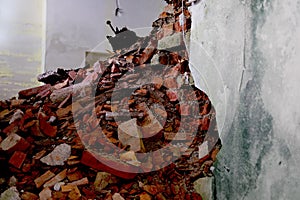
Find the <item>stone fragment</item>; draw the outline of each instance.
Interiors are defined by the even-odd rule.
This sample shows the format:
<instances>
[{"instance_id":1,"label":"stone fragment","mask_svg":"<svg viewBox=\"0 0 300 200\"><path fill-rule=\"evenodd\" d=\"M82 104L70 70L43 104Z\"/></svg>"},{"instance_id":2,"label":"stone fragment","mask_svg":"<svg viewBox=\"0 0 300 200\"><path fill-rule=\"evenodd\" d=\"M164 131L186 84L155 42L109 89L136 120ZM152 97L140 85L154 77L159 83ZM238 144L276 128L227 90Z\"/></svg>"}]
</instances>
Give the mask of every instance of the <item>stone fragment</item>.
<instances>
[{"instance_id":1,"label":"stone fragment","mask_svg":"<svg viewBox=\"0 0 300 200\"><path fill-rule=\"evenodd\" d=\"M151 60L151 64L156 65L160 64L159 59L159 54L154 54L154 55Z\"/></svg>"},{"instance_id":2,"label":"stone fragment","mask_svg":"<svg viewBox=\"0 0 300 200\"><path fill-rule=\"evenodd\" d=\"M59 173L51 179L44 184L44 188L48 187L52 187L53 186L57 183L65 179L66 177L67 169L65 169Z\"/></svg>"},{"instance_id":3,"label":"stone fragment","mask_svg":"<svg viewBox=\"0 0 300 200\"><path fill-rule=\"evenodd\" d=\"M133 151L127 151L127 152L120 154L120 160L126 161L126 162L136 166L140 166L141 164L137 159L135 155L135 152Z\"/></svg>"},{"instance_id":4,"label":"stone fragment","mask_svg":"<svg viewBox=\"0 0 300 200\"><path fill-rule=\"evenodd\" d=\"M50 187L47 187L43 189L39 194L39 196L40 200L48 200L52 198L52 191L48 188Z\"/></svg>"},{"instance_id":5,"label":"stone fragment","mask_svg":"<svg viewBox=\"0 0 300 200\"><path fill-rule=\"evenodd\" d=\"M16 187L10 187L10 188L6 190L1 194L0 199L1 200L21 200L19 193Z\"/></svg>"},{"instance_id":6,"label":"stone fragment","mask_svg":"<svg viewBox=\"0 0 300 200\"><path fill-rule=\"evenodd\" d=\"M130 150L134 151L138 151L141 150L141 134L138 129L137 124L136 125L137 119L135 118L132 119L127 121L120 124L118 128L118 137L122 144L125 145L130 145Z\"/></svg>"},{"instance_id":7,"label":"stone fragment","mask_svg":"<svg viewBox=\"0 0 300 200\"><path fill-rule=\"evenodd\" d=\"M164 50L180 46L182 44L183 40L182 41L183 36L181 32L177 32L179 33L174 33L174 34L170 36L164 37L158 41L158 43L157 48L161 50Z\"/></svg>"},{"instance_id":8,"label":"stone fragment","mask_svg":"<svg viewBox=\"0 0 300 200\"><path fill-rule=\"evenodd\" d=\"M21 199L24 200L38 200L39 197L35 194L30 192L24 192L23 194L22 192Z\"/></svg>"},{"instance_id":9,"label":"stone fragment","mask_svg":"<svg viewBox=\"0 0 300 200\"><path fill-rule=\"evenodd\" d=\"M125 200L119 193L115 193L112 197L113 200Z\"/></svg>"},{"instance_id":10,"label":"stone fragment","mask_svg":"<svg viewBox=\"0 0 300 200\"><path fill-rule=\"evenodd\" d=\"M30 146L30 145L25 139L14 133L11 133L2 141L0 145L0 149L4 150L5 151L11 152L18 151L23 151L27 150Z\"/></svg>"},{"instance_id":11,"label":"stone fragment","mask_svg":"<svg viewBox=\"0 0 300 200\"><path fill-rule=\"evenodd\" d=\"M51 153L44 157L40 159L41 161L42 162L48 165L53 166L64 165L64 162L70 157L71 153L71 146L67 144L61 144L56 147L55 148Z\"/></svg>"},{"instance_id":12,"label":"stone fragment","mask_svg":"<svg viewBox=\"0 0 300 200\"><path fill-rule=\"evenodd\" d=\"M201 194L202 198L206 200L210 200L214 199L214 193L213 195L214 188L213 183L214 185L214 177L202 177L204 178L200 178L194 182L194 187L195 191L199 194Z\"/></svg>"},{"instance_id":13,"label":"stone fragment","mask_svg":"<svg viewBox=\"0 0 300 200\"><path fill-rule=\"evenodd\" d=\"M60 187L66 184L63 182L59 182L55 184L53 188L55 191L58 191L62 188Z\"/></svg>"},{"instance_id":14,"label":"stone fragment","mask_svg":"<svg viewBox=\"0 0 300 200\"><path fill-rule=\"evenodd\" d=\"M11 157L9 161L10 164L19 169L20 169L22 165L26 158L26 154L22 152L18 151L15 151L13 155Z\"/></svg>"},{"instance_id":15,"label":"stone fragment","mask_svg":"<svg viewBox=\"0 0 300 200\"><path fill-rule=\"evenodd\" d=\"M201 159L208 155L209 154L208 143L206 140L205 142L204 142L200 145L199 146L199 159Z\"/></svg>"},{"instance_id":16,"label":"stone fragment","mask_svg":"<svg viewBox=\"0 0 300 200\"><path fill-rule=\"evenodd\" d=\"M18 181L15 176L13 176L9 178L8 184L10 187L15 186L16 186L16 185Z\"/></svg>"}]
</instances>

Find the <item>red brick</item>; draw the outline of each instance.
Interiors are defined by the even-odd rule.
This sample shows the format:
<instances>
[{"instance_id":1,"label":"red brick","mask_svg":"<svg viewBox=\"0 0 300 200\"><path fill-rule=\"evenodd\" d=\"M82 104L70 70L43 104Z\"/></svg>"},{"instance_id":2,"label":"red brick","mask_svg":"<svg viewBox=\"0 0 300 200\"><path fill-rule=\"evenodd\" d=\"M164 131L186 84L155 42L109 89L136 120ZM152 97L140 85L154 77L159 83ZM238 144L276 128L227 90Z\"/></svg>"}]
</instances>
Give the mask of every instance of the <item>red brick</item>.
<instances>
[{"instance_id":1,"label":"red brick","mask_svg":"<svg viewBox=\"0 0 300 200\"><path fill-rule=\"evenodd\" d=\"M11 157L9 161L10 164L19 169L20 169L22 165L26 158L26 154L22 152L18 151L15 151L13 155Z\"/></svg>"},{"instance_id":2,"label":"red brick","mask_svg":"<svg viewBox=\"0 0 300 200\"><path fill-rule=\"evenodd\" d=\"M51 85L49 84L45 84L47 85L44 85L28 89L20 91L18 94L20 99L24 98L26 98L24 99L29 98L36 95L41 92L42 92L51 88Z\"/></svg>"},{"instance_id":3,"label":"red brick","mask_svg":"<svg viewBox=\"0 0 300 200\"><path fill-rule=\"evenodd\" d=\"M81 163L94 169L104 171L125 179L131 179L135 177L138 172L138 167L120 162L118 161L107 158L100 155L93 155L89 152L88 151L84 151L81 159ZM115 170L117 169L123 169L123 171ZM114 168L110 167L108 166L114 166ZM132 171L130 172L127 171Z\"/></svg>"},{"instance_id":4,"label":"red brick","mask_svg":"<svg viewBox=\"0 0 300 200\"><path fill-rule=\"evenodd\" d=\"M57 128L56 126L52 126L48 121L48 117L41 113L39 113L39 121L40 129L44 135L45 134L47 136L51 137L55 137L57 133Z\"/></svg>"}]
</instances>

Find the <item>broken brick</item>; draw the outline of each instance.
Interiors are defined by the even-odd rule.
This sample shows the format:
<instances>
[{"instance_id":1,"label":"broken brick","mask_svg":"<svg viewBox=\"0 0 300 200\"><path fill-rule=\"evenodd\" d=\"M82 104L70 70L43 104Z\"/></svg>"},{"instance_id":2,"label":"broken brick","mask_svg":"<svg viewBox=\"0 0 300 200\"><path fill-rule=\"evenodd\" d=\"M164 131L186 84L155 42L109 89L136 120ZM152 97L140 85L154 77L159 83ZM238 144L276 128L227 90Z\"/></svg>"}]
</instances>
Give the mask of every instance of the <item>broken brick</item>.
<instances>
[{"instance_id":1,"label":"broken brick","mask_svg":"<svg viewBox=\"0 0 300 200\"><path fill-rule=\"evenodd\" d=\"M56 126L52 126L48 121L48 117L43 114L44 113L39 113L39 127L43 134L45 134L47 136L51 137L55 137L57 133L57 128Z\"/></svg>"},{"instance_id":2,"label":"broken brick","mask_svg":"<svg viewBox=\"0 0 300 200\"><path fill-rule=\"evenodd\" d=\"M81 163L85 165L93 168L93 169L105 171L113 174L116 176L126 179L130 179L134 178L137 174L135 174L138 172L138 168L132 165L130 165L111 159L105 157L100 155L93 155L89 152L88 151L84 151L82 155L81 162ZM115 169L124 169L124 171L120 171ZM110 167L108 166L114 166L114 168ZM137 172L133 173L127 171Z\"/></svg>"},{"instance_id":3,"label":"broken brick","mask_svg":"<svg viewBox=\"0 0 300 200\"><path fill-rule=\"evenodd\" d=\"M83 178L79 180L77 180L67 184L68 185L72 185L76 186L85 185L89 183L88 178L86 177L84 178Z\"/></svg>"},{"instance_id":4,"label":"broken brick","mask_svg":"<svg viewBox=\"0 0 300 200\"><path fill-rule=\"evenodd\" d=\"M22 192L21 199L24 200L38 200L39 197L35 194L30 192L24 192L23 194Z\"/></svg>"},{"instance_id":5,"label":"broken brick","mask_svg":"<svg viewBox=\"0 0 300 200\"><path fill-rule=\"evenodd\" d=\"M74 187L70 192L68 196L70 200L76 200L80 199L81 195L81 194L77 186L74 186Z\"/></svg>"},{"instance_id":6,"label":"broken brick","mask_svg":"<svg viewBox=\"0 0 300 200\"><path fill-rule=\"evenodd\" d=\"M11 157L9 161L10 164L19 169L20 169L22 165L26 158L26 154L22 152L18 151L15 151L13 155Z\"/></svg>"},{"instance_id":7,"label":"broken brick","mask_svg":"<svg viewBox=\"0 0 300 200\"><path fill-rule=\"evenodd\" d=\"M49 170L42 175L34 180L34 182L37 188L40 188L45 182L49 180L55 176L55 174Z\"/></svg>"},{"instance_id":8,"label":"broken brick","mask_svg":"<svg viewBox=\"0 0 300 200\"><path fill-rule=\"evenodd\" d=\"M0 147L2 150L7 151L10 153L14 152L15 151L25 151L30 147L30 143L28 143L25 139L14 133L11 133L1 142Z\"/></svg>"},{"instance_id":9,"label":"broken brick","mask_svg":"<svg viewBox=\"0 0 300 200\"><path fill-rule=\"evenodd\" d=\"M59 173L44 184L44 188L47 187L51 187L55 185L57 183L61 181L66 178L67 173L67 169L65 169Z\"/></svg>"},{"instance_id":10,"label":"broken brick","mask_svg":"<svg viewBox=\"0 0 300 200\"><path fill-rule=\"evenodd\" d=\"M20 91L18 94L20 99L27 99L38 94L39 93L45 90L47 90L51 88L51 85L49 84L45 84L47 85L44 85L37 87L32 88Z\"/></svg>"}]
</instances>

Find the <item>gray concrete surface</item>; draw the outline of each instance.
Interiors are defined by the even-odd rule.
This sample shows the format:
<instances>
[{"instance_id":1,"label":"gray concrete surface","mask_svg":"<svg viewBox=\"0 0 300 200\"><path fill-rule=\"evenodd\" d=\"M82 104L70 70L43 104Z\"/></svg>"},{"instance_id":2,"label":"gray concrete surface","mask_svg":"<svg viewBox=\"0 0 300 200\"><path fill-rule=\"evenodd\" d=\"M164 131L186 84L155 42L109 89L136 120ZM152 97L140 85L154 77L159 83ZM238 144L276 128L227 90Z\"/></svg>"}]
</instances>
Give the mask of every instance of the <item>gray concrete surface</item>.
<instances>
[{"instance_id":1,"label":"gray concrete surface","mask_svg":"<svg viewBox=\"0 0 300 200\"><path fill-rule=\"evenodd\" d=\"M193 72L197 85L208 93L216 107L218 124L221 135L223 146L219 154L215 172L216 184L216 198L221 200L252 199L283 199L299 199L300 195L299 186L300 181L299 177L300 171L298 164L300 160L300 139L299 134L300 118L299 93L300 78L300 30L299 26L300 18L300 1L260 0L243 1L233 0L204 0L192 8L193 24L191 38L191 64L195 65Z\"/></svg>"}]
</instances>

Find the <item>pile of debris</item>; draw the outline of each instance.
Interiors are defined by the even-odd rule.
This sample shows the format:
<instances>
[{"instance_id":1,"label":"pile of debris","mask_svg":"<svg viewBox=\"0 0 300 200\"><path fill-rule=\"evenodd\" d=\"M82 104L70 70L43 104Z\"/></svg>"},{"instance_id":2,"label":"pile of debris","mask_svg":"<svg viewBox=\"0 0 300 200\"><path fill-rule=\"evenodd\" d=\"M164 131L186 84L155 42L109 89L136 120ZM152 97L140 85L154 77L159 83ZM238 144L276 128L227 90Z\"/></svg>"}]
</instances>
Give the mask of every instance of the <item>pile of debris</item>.
<instances>
[{"instance_id":1,"label":"pile of debris","mask_svg":"<svg viewBox=\"0 0 300 200\"><path fill-rule=\"evenodd\" d=\"M22 199L26 200L41 199L110 199L114 200L131 199L149 200L154 199L202 199L200 194L194 193L193 182L201 177L212 176L211 167L221 146L217 130L214 110L207 96L194 86L188 64L188 53L185 45L191 24L191 16L186 6L179 4L168 4L153 25L153 30L147 38L140 38L132 45L127 48L117 49L115 55L105 61L99 61L93 66L75 70L67 70L59 69L55 72L49 72L41 75L38 79L47 84L18 92L20 97L0 102L0 185L1 199Z\"/></svg>"}]
</instances>

